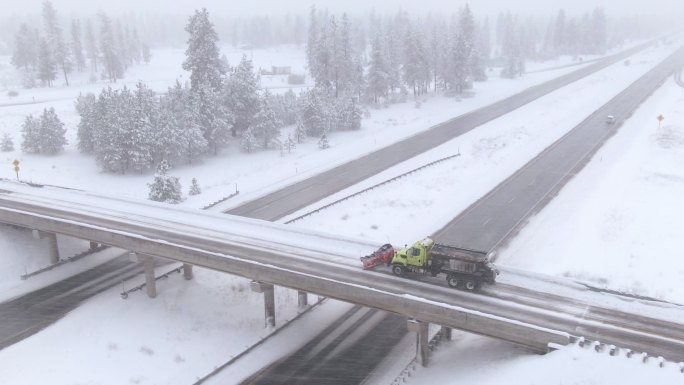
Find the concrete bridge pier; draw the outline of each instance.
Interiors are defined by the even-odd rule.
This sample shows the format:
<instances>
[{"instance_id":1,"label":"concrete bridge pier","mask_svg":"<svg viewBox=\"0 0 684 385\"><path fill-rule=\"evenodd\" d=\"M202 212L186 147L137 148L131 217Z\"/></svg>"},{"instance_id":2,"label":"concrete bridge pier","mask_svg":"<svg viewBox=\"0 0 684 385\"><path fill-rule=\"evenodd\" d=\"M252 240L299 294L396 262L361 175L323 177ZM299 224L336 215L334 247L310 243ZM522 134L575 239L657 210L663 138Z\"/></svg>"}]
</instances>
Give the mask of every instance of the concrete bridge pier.
<instances>
[{"instance_id":1,"label":"concrete bridge pier","mask_svg":"<svg viewBox=\"0 0 684 385\"><path fill-rule=\"evenodd\" d=\"M452 328L444 326L442 326L441 329L440 334L441 340L446 341L451 341L452 337Z\"/></svg>"},{"instance_id":2,"label":"concrete bridge pier","mask_svg":"<svg viewBox=\"0 0 684 385\"><path fill-rule=\"evenodd\" d=\"M411 332L415 332L417 336L416 353L416 358L419 363L424 367L428 367L429 353L429 323L421 321L409 319L407 323L408 330Z\"/></svg>"},{"instance_id":3,"label":"concrete bridge pier","mask_svg":"<svg viewBox=\"0 0 684 385\"><path fill-rule=\"evenodd\" d=\"M47 239L48 243L50 263L54 264L58 263L60 258L58 246L57 237L55 233L49 233L37 230L32 230L32 234L34 239Z\"/></svg>"},{"instance_id":4,"label":"concrete bridge pier","mask_svg":"<svg viewBox=\"0 0 684 385\"><path fill-rule=\"evenodd\" d=\"M99 247L99 243L91 241L89 243L90 250L94 250Z\"/></svg>"},{"instance_id":5,"label":"concrete bridge pier","mask_svg":"<svg viewBox=\"0 0 684 385\"><path fill-rule=\"evenodd\" d=\"M156 285L155 271L154 266L154 258L149 255L141 255L144 268L145 278L145 285L147 294L149 298L156 298L157 294Z\"/></svg>"},{"instance_id":6,"label":"concrete bridge pier","mask_svg":"<svg viewBox=\"0 0 684 385\"><path fill-rule=\"evenodd\" d=\"M275 328L275 302L274 287L272 284L256 281L251 281L250 285L251 289L255 292L264 294L265 322L265 327Z\"/></svg>"},{"instance_id":7,"label":"concrete bridge pier","mask_svg":"<svg viewBox=\"0 0 684 385\"><path fill-rule=\"evenodd\" d=\"M182 267L183 269L183 274L185 279L188 280L192 280L194 276L193 273L193 266L190 264L184 263Z\"/></svg>"},{"instance_id":8,"label":"concrete bridge pier","mask_svg":"<svg viewBox=\"0 0 684 385\"><path fill-rule=\"evenodd\" d=\"M308 293L303 291L298 291L298 307L300 310L306 308L308 305Z\"/></svg>"}]
</instances>

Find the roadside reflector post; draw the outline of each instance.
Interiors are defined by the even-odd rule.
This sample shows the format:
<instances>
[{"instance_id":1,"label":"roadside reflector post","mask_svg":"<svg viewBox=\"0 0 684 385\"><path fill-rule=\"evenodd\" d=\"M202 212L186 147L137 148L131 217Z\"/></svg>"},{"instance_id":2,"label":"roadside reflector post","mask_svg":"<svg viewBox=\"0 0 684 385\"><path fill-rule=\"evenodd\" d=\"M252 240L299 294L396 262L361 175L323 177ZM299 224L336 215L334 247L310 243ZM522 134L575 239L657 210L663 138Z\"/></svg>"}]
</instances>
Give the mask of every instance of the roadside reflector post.
<instances>
[{"instance_id":1,"label":"roadside reflector post","mask_svg":"<svg viewBox=\"0 0 684 385\"><path fill-rule=\"evenodd\" d=\"M275 328L275 302L274 287L272 284L256 281L251 281L250 286L252 291L259 293L263 293L264 297L265 321L265 328Z\"/></svg>"},{"instance_id":2,"label":"roadside reflector post","mask_svg":"<svg viewBox=\"0 0 684 385\"><path fill-rule=\"evenodd\" d=\"M417 320L409 319L407 323L408 330L411 332L415 332L417 336L416 339L416 358L419 363L424 367L428 367L429 349L429 334L428 336L429 323Z\"/></svg>"}]
</instances>

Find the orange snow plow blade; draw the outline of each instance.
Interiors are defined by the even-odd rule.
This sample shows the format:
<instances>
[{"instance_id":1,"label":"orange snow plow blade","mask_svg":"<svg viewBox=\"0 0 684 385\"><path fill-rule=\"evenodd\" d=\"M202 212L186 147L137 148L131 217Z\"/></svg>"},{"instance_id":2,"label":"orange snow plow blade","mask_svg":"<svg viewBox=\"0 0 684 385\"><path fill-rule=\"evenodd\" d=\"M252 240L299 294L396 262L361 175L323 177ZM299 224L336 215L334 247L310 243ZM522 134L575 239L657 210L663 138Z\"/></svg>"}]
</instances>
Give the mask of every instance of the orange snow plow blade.
<instances>
[{"instance_id":1,"label":"orange snow plow blade","mask_svg":"<svg viewBox=\"0 0 684 385\"><path fill-rule=\"evenodd\" d=\"M394 249L391 244L385 244L377 250L370 255L359 258L362 261L364 269L369 269L384 263L385 264L389 264L391 260L394 255Z\"/></svg>"}]
</instances>

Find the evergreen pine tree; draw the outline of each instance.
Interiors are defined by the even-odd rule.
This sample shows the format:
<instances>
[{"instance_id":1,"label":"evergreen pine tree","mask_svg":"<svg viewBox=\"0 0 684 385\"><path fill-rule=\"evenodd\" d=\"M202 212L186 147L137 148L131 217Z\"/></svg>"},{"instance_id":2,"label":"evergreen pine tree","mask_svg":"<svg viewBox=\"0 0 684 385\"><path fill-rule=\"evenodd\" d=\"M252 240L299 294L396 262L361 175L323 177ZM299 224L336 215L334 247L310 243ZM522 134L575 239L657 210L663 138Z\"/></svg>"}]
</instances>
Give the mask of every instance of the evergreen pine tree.
<instances>
[{"instance_id":1,"label":"evergreen pine tree","mask_svg":"<svg viewBox=\"0 0 684 385\"><path fill-rule=\"evenodd\" d=\"M71 49L78 72L83 72L85 69L85 58L83 50L83 46L81 36L81 27L79 19L73 19L71 26L71 34L72 40L71 45Z\"/></svg>"},{"instance_id":2,"label":"evergreen pine tree","mask_svg":"<svg viewBox=\"0 0 684 385\"><path fill-rule=\"evenodd\" d=\"M29 153L40 153L40 135L41 125L40 120L36 119L31 115L28 115L25 119L22 125L22 140L21 147L22 151Z\"/></svg>"},{"instance_id":3,"label":"evergreen pine tree","mask_svg":"<svg viewBox=\"0 0 684 385\"><path fill-rule=\"evenodd\" d=\"M280 134L280 128L283 124L276 117L271 104L271 94L266 90L261 98L261 107L255 118L255 123L251 131L256 138L261 141L263 149L268 149L274 139L276 139Z\"/></svg>"},{"instance_id":4,"label":"evergreen pine tree","mask_svg":"<svg viewBox=\"0 0 684 385\"><path fill-rule=\"evenodd\" d=\"M10 134L6 133L4 133L1 140L0 141L0 151L5 152L15 151L14 150L14 143L12 138Z\"/></svg>"},{"instance_id":5,"label":"evergreen pine tree","mask_svg":"<svg viewBox=\"0 0 684 385\"><path fill-rule=\"evenodd\" d=\"M41 117L40 122L39 140L41 153L53 155L62 150L67 141L65 137L66 129L64 129L64 125L58 117L53 107L49 109L45 109Z\"/></svg>"},{"instance_id":6,"label":"evergreen pine tree","mask_svg":"<svg viewBox=\"0 0 684 385\"><path fill-rule=\"evenodd\" d=\"M260 108L260 101L258 93L259 89L259 80L258 75L254 72L251 60L247 59L246 55L243 55L241 61L231 74L224 88L223 92L225 103L232 114L233 118L233 126L231 134L235 136L249 128L254 121L256 115Z\"/></svg>"},{"instance_id":7,"label":"evergreen pine tree","mask_svg":"<svg viewBox=\"0 0 684 385\"><path fill-rule=\"evenodd\" d=\"M94 135L97 128L97 123L100 118L97 113L97 99L94 94L89 93L85 95L79 95L76 104L76 109L81 118L78 125L77 135L78 141L78 147L81 152L88 153L93 153L95 149L95 142Z\"/></svg>"},{"instance_id":8,"label":"evergreen pine tree","mask_svg":"<svg viewBox=\"0 0 684 385\"><path fill-rule=\"evenodd\" d=\"M197 195L201 194L201 189L199 186L196 178L192 178L192 180L189 192L188 194L191 196Z\"/></svg>"},{"instance_id":9,"label":"evergreen pine tree","mask_svg":"<svg viewBox=\"0 0 684 385\"><path fill-rule=\"evenodd\" d=\"M390 70L387 64L381 43L380 36L376 34L371 45L371 51L370 66L368 72L368 81L367 79L368 92L374 103L378 103L380 97L385 97L390 85Z\"/></svg>"},{"instance_id":10,"label":"evergreen pine tree","mask_svg":"<svg viewBox=\"0 0 684 385\"><path fill-rule=\"evenodd\" d=\"M49 46L47 41L43 38L41 38L39 43L38 58L38 77L43 83L49 87L53 86L52 85L52 81L56 78L56 64L54 60Z\"/></svg>"},{"instance_id":11,"label":"evergreen pine tree","mask_svg":"<svg viewBox=\"0 0 684 385\"><path fill-rule=\"evenodd\" d=\"M216 91L221 89L222 81L222 77L225 73L221 62L217 45L218 37L213 25L209 20L209 15L205 7L201 10L196 10L194 15L190 17L185 29L190 35L186 52L186 60L182 63L183 69L191 72L191 88L195 91L203 84L209 85Z\"/></svg>"},{"instance_id":12,"label":"evergreen pine tree","mask_svg":"<svg viewBox=\"0 0 684 385\"><path fill-rule=\"evenodd\" d=\"M306 129L302 120L299 116L296 121L296 125L295 134L296 142L300 144L305 142L306 138Z\"/></svg>"},{"instance_id":13,"label":"evergreen pine tree","mask_svg":"<svg viewBox=\"0 0 684 385\"><path fill-rule=\"evenodd\" d=\"M247 153L251 153L258 145L258 140L253 133L253 127L246 130L242 135L240 139L240 148Z\"/></svg>"},{"instance_id":14,"label":"evergreen pine tree","mask_svg":"<svg viewBox=\"0 0 684 385\"><path fill-rule=\"evenodd\" d=\"M17 68L23 68L26 72L31 68L35 68L38 62L37 42L35 40L35 36L26 23L22 23L18 31L15 36L15 46L11 60L11 63Z\"/></svg>"},{"instance_id":15,"label":"evergreen pine tree","mask_svg":"<svg viewBox=\"0 0 684 385\"><path fill-rule=\"evenodd\" d=\"M230 124L231 116L225 107L220 102L220 94L209 84L199 84L197 89L192 91L192 95L195 99L193 101L197 107L199 123L199 126L208 145L214 155L217 155L219 149L225 147L228 143L231 136L231 131L232 125Z\"/></svg>"},{"instance_id":16,"label":"evergreen pine tree","mask_svg":"<svg viewBox=\"0 0 684 385\"><path fill-rule=\"evenodd\" d=\"M303 101L304 105L301 111L301 120L307 135L317 137L327 132L328 127L328 120L326 108L322 98L322 92L315 88L307 93L306 97Z\"/></svg>"},{"instance_id":17,"label":"evergreen pine tree","mask_svg":"<svg viewBox=\"0 0 684 385\"><path fill-rule=\"evenodd\" d=\"M56 11L51 2L46 0L43 4L43 20L46 37L51 54L54 60L61 69L67 86L69 86L69 82L67 74L71 72L73 64L71 58L69 47L64 40L62 34L62 30L59 24Z\"/></svg>"},{"instance_id":18,"label":"evergreen pine tree","mask_svg":"<svg viewBox=\"0 0 684 385\"><path fill-rule=\"evenodd\" d=\"M292 138L290 134L289 133L286 142L285 140L284 146L288 153L289 154L296 148L296 144L298 144Z\"/></svg>"},{"instance_id":19,"label":"evergreen pine tree","mask_svg":"<svg viewBox=\"0 0 684 385\"><path fill-rule=\"evenodd\" d=\"M93 30L92 25L90 19L86 23L85 46L86 55L90 62L91 70L94 74L98 72L98 65L99 51L95 34Z\"/></svg>"},{"instance_id":20,"label":"evergreen pine tree","mask_svg":"<svg viewBox=\"0 0 684 385\"><path fill-rule=\"evenodd\" d=\"M169 168L168 163L164 160L159 163L156 169L153 183L147 185L150 187L149 195L149 199L155 201L176 204L182 200L181 185L178 178L167 175Z\"/></svg>"},{"instance_id":21,"label":"evergreen pine tree","mask_svg":"<svg viewBox=\"0 0 684 385\"><path fill-rule=\"evenodd\" d=\"M100 29L100 49L102 57L103 70L102 77L111 82L116 82L116 80L122 77L124 71L123 64L118 54L115 32L112 25L111 20L105 13L100 13L100 20L101 24Z\"/></svg>"},{"instance_id":22,"label":"evergreen pine tree","mask_svg":"<svg viewBox=\"0 0 684 385\"><path fill-rule=\"evenodd\" d=\"M175 86L169 89L163 105L164 110L161 115L169 115L169 129L174 132L166 135L172 139L166 147L170 160L177 156L181 160L191 163L201 158L208 151L207 142L202 133L199 112L195 98L188 87L181 86L180 82L176 81ZM176 143L180 147L176 150ZM159 138L160 141L168 139ZM175 142L177 139L179 143Z\"/></svg>"},{"instance_id":23,"label":"evergreen pine tree","mask_svg":"<svg viewBox=\"0 0 684 385\"><path fill-rule=\"evenodd\" d=\"M323 134L318 142L318 147L321 149L326 149L330 147L328 139L326 134Z\"/></svg>"}]
</instances>

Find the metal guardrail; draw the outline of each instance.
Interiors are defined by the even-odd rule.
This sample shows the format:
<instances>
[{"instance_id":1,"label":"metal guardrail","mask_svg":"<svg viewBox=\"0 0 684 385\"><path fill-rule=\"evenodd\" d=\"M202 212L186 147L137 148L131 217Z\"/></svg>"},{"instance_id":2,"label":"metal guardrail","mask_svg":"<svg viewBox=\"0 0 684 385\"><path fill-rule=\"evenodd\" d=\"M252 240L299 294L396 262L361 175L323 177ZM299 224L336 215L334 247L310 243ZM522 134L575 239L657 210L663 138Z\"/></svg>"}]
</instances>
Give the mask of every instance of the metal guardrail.
<instances>
[{"instance_id":1,"label":"metal guardrail","mask_svg":"<svg viewBox=\"0 0 684 385\"><path fill-rule=\"evenodd\" d=\"M433 161L422 166L411 170L362 190L353 194L347 196L334 201L319 208L289 220L284 223L289 224L310 216L344 201L355 197L379 187L393 182L421 170L460 156L461 154L459 153L454 155L449 156Z\"/></svg>"},{"instance_id":2,"label":"metal guardrail","mask_svg":"<svg viewBox=\"0 0 684 385\"><path fill-rule=\"evenodd\" d=\"M202 210L206 210L215 206L226 201L231 198L238 195L240 191L236 190L237 191L233 193L226 197L220 199L214 202L203 207L202 206Z\"/></svg>"},{"instance_id":3,"label":"metal guardrail","mask_svg":"<svg viewBox=\"0 0 684 385\"><path fill-rule=\"evenodd\" d=\"M20 279L25 280L31 277L39 274L53 269L59 266L69 263L74 262L84 257L106 249L109 247L104 245L100 245L98 246L87 250L68 258L59 260L57 263L47 266L32 272L21 275Z\"/></svg>"}]
</instances>

